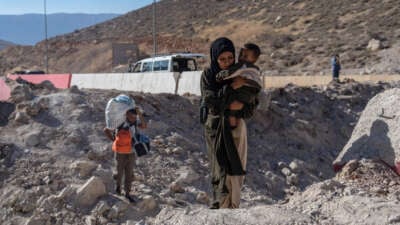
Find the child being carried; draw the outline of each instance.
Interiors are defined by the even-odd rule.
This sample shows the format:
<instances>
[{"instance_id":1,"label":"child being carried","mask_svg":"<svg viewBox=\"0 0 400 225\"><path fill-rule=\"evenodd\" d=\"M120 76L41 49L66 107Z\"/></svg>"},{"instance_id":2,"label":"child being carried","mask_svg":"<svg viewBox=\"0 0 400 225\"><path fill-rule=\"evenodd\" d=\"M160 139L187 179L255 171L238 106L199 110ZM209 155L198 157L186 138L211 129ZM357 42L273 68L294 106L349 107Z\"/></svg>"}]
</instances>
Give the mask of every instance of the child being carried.
<instances>
[{"instance_id":1,"label":"child being carried","mask_svg":"<svg viewBox=\"0 0 400 225\"><path fill-rule=\"evenodd\" d=\"M217 83L227 81L228 86L223 89L224 93L224 102L229 105L225 111L225 115L227 115L229 123L232 129L236 128L238 125L239 111L243 108L243 104L258 104L258 100L257 97L262 88L262 83L259 68L253 64L258 60L261 53L260 49L257 45L247 42L241 50L239 56L239 62L233 65L227 70L220 71L216 76ZM242 104L237 104L238 102Z\"/></svg>"}]
</instances>

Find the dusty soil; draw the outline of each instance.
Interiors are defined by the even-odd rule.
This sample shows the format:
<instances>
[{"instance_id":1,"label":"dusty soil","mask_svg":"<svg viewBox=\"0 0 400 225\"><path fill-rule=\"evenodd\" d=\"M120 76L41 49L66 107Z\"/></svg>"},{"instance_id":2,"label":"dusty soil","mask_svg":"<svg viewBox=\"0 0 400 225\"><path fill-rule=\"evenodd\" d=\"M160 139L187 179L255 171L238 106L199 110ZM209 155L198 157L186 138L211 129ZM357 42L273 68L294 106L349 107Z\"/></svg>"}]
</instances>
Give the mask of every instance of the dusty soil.
<instances>
[{"instance_id":1,"label":"dusty soil","mask_svg":"<svg viewBox=\"0 0 400 225\"><path fill-rule=\"evenodd\" d=\"M198 112L199 98L195 96L178 96L167 94L128 93L145 109L145 116L150 122L149 128L144 132L152 138L152 153L137 160L132 192L137 202L133 204L114 194L113 169L115 165L110 143L103 134L105 105L110 98L119 95L119 91L89 90L80 90L75 87L65 90L58 90L45 82L39 85L11 83L13 88L11 103L0 102L0 159L0 224L7 224L123 224L180 224L173 221L186 221L185 216L189 211L193 218L209 215L211 225L230 216L230 211L214 212L207 210L209 187L208 161L203 136L203 128L199 123ZM347 204L349 200L374 207L376 202L387 202L387 206L378 208L386 213L399 196L396 190L397 179L384 165L369 166L368 162L361 162L355 171L358 175L354 175L350 172L337 175L332 171L332 162L349 139L354 126L369 99L387 88L399 87L399 83L364 84L349 81L340 84L332 83L327 86L302 88L293 85L267 91L272 100L265 109L259 109L254 117L247 122L249 140L248 173L244 186L240 213L264 213L264 219L249 220L247 224L259 224L260 220L276 224L286 224L300 217L298 224L328 224L334 221L338 224L348 224L351 219L345 210L339 216L334 209ZM370 180L378 176L389 180L388 188ZM366 222L365 211L356 211L357 221ZM365 188L372 185L383 188L385 195L377 195L376 188ZM288 217L281 217L273 212L285 211ZM377 214L372 222L387 214ZM238 224L231 218L227 224ZM367 200L369 195L375 195L374 200ZM371 172L363 172L366 168L372 168ZM334 190L341 190L338 196ZM353 190L348 192L347 185Z\"/></svg>"}]
</instances>

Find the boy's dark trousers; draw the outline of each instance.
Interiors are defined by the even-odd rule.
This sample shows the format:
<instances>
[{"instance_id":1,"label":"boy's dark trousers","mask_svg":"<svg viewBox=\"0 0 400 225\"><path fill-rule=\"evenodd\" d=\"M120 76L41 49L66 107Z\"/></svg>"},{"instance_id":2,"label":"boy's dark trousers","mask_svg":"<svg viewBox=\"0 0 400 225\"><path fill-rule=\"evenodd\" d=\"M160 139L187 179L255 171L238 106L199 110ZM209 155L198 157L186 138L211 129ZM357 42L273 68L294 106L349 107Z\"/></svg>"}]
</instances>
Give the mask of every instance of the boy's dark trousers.
<instances>
[{"instance_id":1,"label":"boy's dark trousers","mask_svg":"<svg viewBox=\"0 0 400 225\"><path fill-rule=\"evenodd\" d=\"M121 189L122 178L125 173L125 182L124 186L125 194L129 194L131 189L131 184L133 180L133 171L135 156L132 152L132 154L124 154L116 153L117 169L117 174L116 178L117 188Z\"/></svg>"}]
</instances>

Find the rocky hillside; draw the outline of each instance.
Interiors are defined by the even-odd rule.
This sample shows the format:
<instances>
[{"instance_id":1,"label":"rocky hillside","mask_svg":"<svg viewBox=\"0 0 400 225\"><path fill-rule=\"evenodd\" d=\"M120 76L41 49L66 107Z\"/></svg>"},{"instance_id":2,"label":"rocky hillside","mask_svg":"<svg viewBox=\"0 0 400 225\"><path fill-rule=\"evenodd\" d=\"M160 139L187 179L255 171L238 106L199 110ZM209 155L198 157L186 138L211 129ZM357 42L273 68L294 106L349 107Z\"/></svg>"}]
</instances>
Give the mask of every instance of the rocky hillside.
<instances>
[{"instance_id":1,"label":"rocky hillside","mask_svg":"<svg viewBox=\"0 0 400 225\"><path fill-rule=\"evenodd\" d=\"M360 69L355 72L384 73L398 73L400 70L397 63L390 61L398 59L398 48L388 57L381 54L382 49L393 49L400 35L400 25L398 21L400 14L400 2L395 0L380 1L376 0L355 1L345 0L334 1L278 0L274 1L262 0L243 1L237 0L211 0L206 3L199 0L162 0L157 5L158 19L157 23L159 52L174 52L189 49L193 51L207 53L211 41L220 36L229 36L238 47L249 41L257 43L261 46L264 53L259 62L262 68L277 73L314 73L327 72L329 68L329 57L336 52L341 54L343 67L347 69ZM100 72L111 71L111 43L134 43L139 45L141 51L149 54L152 50L152 7L148 6L106 22L62 36L50 39L50 71L55 72ZM44 42L32 47L16 47L0 52L0 74L19 66L43 65ZM385 67L374 66L382 61L389 62Z\"/></svg>"},{"instance_id":2,"label":"rocky hillside","mask_svg":"<svg viewBox=\"0 0 400 225\"><path fill-rule=\"evenodd\" d=\"M16 45L12 43L7 41L0 40L0 50L1 50L9 46Z\"/></svg>"},{"instance_id":3,"label":"rocky hillside","mask_svg":"<svg viewBox=\"0 0 400 225\"><path fill-rule=\"evenodd\" d=\"M399 83L362 84L350 81L341 84L333 83L325 87L300 88L295 86L268 90L271 102L264 102L253 118L247 122L249 142L248 171L243 192L241 208L234 218L229 210L211 211L207 209L209 186L208 164L203 135L203 128L199 123L198 112L199 98L195 96L180 96L165 94L128 93L144 108L150 126L145 132L151 137L152 153L137 160L132 193L137 201L133 205L114 193L113 170L115 166L110 143L101 131L104 126L104 109L108 100L120 93L116 91L94 90L80 90L75 87L65 90L56 90L48 81L38 85L10 81L12 88L11 102L0 102L0 223L5 225L18 224L137 224L189 224L219 224L220 220L227 224L257 224L261 221L272 224L349 224L349 212L357 215L357 224L368 224L365 204L379 212L371 217L376 221L384 217L386 221L399 222L397 214L385 217L392 210L398 196L398 180L389 168L376 162L360 162L336 176L332 169L332 162L350 138L352 130L369 99L388 88L399 87ZM383 175L385 182L373 183L371 178ZM385 184L384 193L373 191ZM365 190L367 182L371 182L376 186ZM345 211L350 201L357 205L348 206L354 211ZM371 177L365 171L372 167Z\"/></svg>"}]
</instances>

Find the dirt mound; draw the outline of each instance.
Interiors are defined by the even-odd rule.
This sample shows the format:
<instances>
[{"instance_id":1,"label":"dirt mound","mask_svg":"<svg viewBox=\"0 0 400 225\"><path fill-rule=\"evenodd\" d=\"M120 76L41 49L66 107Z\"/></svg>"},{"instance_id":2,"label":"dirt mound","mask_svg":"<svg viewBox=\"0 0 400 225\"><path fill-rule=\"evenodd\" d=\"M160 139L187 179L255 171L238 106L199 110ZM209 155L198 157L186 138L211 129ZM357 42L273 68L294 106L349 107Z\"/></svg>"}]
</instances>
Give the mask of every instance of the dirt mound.
<instances>
[{"instance_id":1,"label":"dirt mound","mask_svg":"<svg viewBox=\"0 0 400 225\"><path fill-rule=\"evenodd\" d=\"M0 224L60 224L64 223L77 224L137 223L150 224L164 223L173 214L179 219L182 210L193 210L200 216L208 214L209 172L202 126L198 122L199 97L193 96L180 96L168 94L126 93L134 98L136 103L144 108L145 116L149 121L149 127L145 132L151 137L152 153L138 159L133 186L136 204L131 204L114 194L113 170L115 165L110 143L101 130L105 127L104 110L108 100L122 93L117 91L67 89L60 90L48 85L33 85L29 83L13 83L11 107L15 108L7 118L8 123L1 126L1 146ZM263 217L276 224L292 223L296 217L305 223L327 221L335 216L333 212L326 212L325 219L307 214L307 210L299 210L303 203L290 204L316 184L324 186L321 181L331 182L335 175L331 167L332 161L350 137L352 129L368 101L373 95L398 84L362 84L349 81L345 83L333 83L326 87L301 88L291 85L284 88L268 90L272 100L267 110L258 110L253 118L248 121L249 149L248 168L241 205L244 214L250 208L257 215L269 208L273 212L285 209L288 215L287 220L268 214ZM230 212L222 213L222 218L210 212L211 217L221 222ZM309 207L316 207L318 200L310 202ZM276 205L288 200L288 205Z\"/></svg>"},{"instance_id":2,"label":"dirt mound","mask_svg":"<svg viewBox=\"0 0 400 225\"><path fill-rule=\"evenodd\" d=\"M339 180L345 182L352 187L370 194L374 196L386 196L395 194L399 190L400 184L400 177L391 169L386 165L380 161L376 161L368 159L363 159L359 161L355 160L348 162L342 170L336 176Z\"/></svg>"},{"instance_id":3,"label":"dirt mound","mask_svg":"<svg viewBox=\"0 0 400 225\"><path fill-rule=\"evenodd\" d=\"M400 180L399 176L386 166L380 162L368 160L362 160L360 161L353 161L345 166L341 172L334 178L330 179L310 185L302 192L298 192L278 204L262 205L237 210L233 213L229 210L210 211L203 208L194 206L189 208L183 209L169 207L165 208L157 215L156 222L158 224L258 224L395 224L400 222L398 210L400 209L398 205Z\"/></svg>"}]
</instances>

